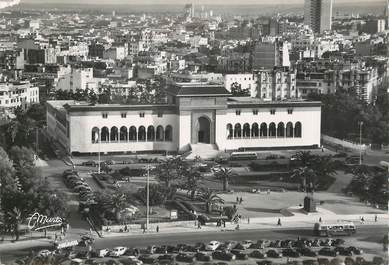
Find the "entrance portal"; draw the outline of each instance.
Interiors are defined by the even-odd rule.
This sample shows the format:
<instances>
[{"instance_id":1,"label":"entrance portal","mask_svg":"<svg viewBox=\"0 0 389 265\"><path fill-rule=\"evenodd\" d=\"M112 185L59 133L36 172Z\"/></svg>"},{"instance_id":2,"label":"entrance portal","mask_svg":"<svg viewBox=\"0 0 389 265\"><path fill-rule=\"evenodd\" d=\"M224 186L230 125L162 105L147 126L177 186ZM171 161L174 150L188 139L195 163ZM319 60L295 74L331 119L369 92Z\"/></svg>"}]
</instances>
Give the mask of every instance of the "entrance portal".
<instances>
[{"instance_id":1,"label":"entrance portal","mask_svg":"<svg viewBox=\"0 0 389 265\"><path fill-rule=\"evenodd\" d=\"M210 121L208 118L204 117L200 117L198 120L199 125L198 134L198 143L203 143L210 144L211 138L210 140L211 130L211 126Z\"/></svg>"}]
</instances>

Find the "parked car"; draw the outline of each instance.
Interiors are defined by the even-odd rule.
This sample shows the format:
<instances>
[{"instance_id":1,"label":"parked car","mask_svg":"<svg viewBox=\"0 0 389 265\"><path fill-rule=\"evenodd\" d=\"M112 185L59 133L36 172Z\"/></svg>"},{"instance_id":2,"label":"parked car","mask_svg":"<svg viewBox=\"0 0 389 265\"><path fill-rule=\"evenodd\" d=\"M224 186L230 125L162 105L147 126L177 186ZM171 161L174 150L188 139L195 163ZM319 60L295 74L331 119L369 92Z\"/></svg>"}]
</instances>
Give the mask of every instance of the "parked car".
<instances>
[{"instance_id":1,"label":"parked car","mask_svg":"<svg viewBox=\"0 0 389 265\"><path fill-rule=\"evenodd\" d=\"M104 249L100 249L96 250L96 256L99 257L104 257L108 255L109 251L110 250L106 248Z\"/></svg>"},{"instance_id":2,"label":"parked car","mask_svg":"<svg viewBox=\"0 0 389 265\"><path fill-rule=\"evenodd\" d=\"M168 253L167 246L165 245L161 245L163 246L160 246L155 249L155 253L160 254L166 254Z\"/></svg>"},{"instance_id":3,"label":"parked car","mask_svg":"<svg viewBox=\"0 0 389 265\"><path fill-rule=\"evenodd\" d=\"M152 246L148 246L146 251L147 251L148 254L154 254L156 252L157 248L155 245L150 245Z\"/></svg>"},{"instance_id":4,"label":"parked car","mask_svg":"<svg viewBox=\"0 0 389 265\"><path fill-rule=\"evenodd\" d=\"M210 251L214 251L219 247L221 243L218 241L210 241L205 247L206 250Z\"/></svg>"},{"instance_id":5,"label":"parked car","mask_svg":"<svg viewBox=\"0 0 389 265\"><path fill-rule=\"evenodd\" d=\"M213 260L212 256L208 254L201 252L199 252L195 254L196 259L199 261L205 262L209 262Z\"/></svg>"},{"instance_id":6,"label":"parked car","mask_svg":"<svg viewBox=\"0 0 389 265\"><path fill-rule=\"evenodd\" d=\"M216 251L212 253L212 257L215 259L227 261L231 261L236 259L236 256L233 254L229 252L223 251Z\"/></svg>"},{"instance_id":7,"label":"parked car","mask_svg":"<svg viewBox=\"0 0 389 265\"><path fill-rule=\"evenodd\" d=\"M95 167L98 165L96 162L91 160L92 161L88 161L82 162L82 166Z\"/></svg>"},{"instance_id":8,"label":"parked car","mask_svg":"<svg viewBox=\"0 0 389 265\"><path fill-rule=\"evenodd\" d=\"M305 260L301 261L303 262L303 265L319 265L319 262L316 260L311 260L313 259L309 260Z\"/></svg>"},{"instance_id":9,"label":"parked car","mask_svg":"<svg viewBox=\"0 0 389 265\"><path fill-rule=\"evenodd\" d=\"M317 253L311 249L310 248L306 248L306 247L304 248L298 248L297 251L303 256L312 257L316 257L317 255Z\"/></svg>"},{"instance_id":10,"label":"parked car","mask_svg":"<svg viewBox=\"0 0 389 265\"><path fill-rule=\"evenodd\" d=\"M175 257L173 255L166 254L158 256L158 262L165 261L173 262L175 261Z\"/></svg>"},{"instance_id":11,"label":"parked car","mask_svg":"<svg viewBox=\"0 0 389 265\"><path fill-rule=\"evenodd\" d=\"M267 255L258 250L256 250L252 251L249 255L250 257L258 259L263 259L267 257Z\"/></svg>"},{"instance_id":12,"label":"parked car","mask_svg":"<svg viewBox=\"0 0 389 265\"><path fill-rule=\"evenodd\" d=\"M354 255L359 255L363 254L363 250L360 249L356 247L352 246L351 246L346 249L350 250Z\"/></svg>"},{"instance_id":13,"label":"parked car","mask_svg":"<svg viewBox=\"0 0 389 265\"><path fill-rule=\"evenodd\" d=\"M249 258L247 254L242 252L242 251L234 249L230 251L232 252L231 253L235 255L237 260L247 260Z\"/></svg>"},{"instance_id":14,"label":"parked car","mask_svg":"<svg viewBox=\"0 0 389 265\"><path fill-rule=\"evenodd\" d=\"M274 258L282 258L282 254L275 250L271 249L272 250L268 250L267 253L266 251L267 257Z\"/></svg>"},{"instance_id":15,"label":"parked car","mask_svg":"<svg viewBox=\"0 0 389 265\"><path fill-rule=\"evenodd\" d=\"M240 243L239 243L232 249L241 250L245 250L246 248Z\"/></svg>"},{"instance_id":16,"label":"parked car","mask_svg":"<svg viewBox=\"0 0 389 265\"><path fill-rule=\"evenodd\" d=\"M64 177L66 177L70 175L78 175L78 172L72 169L68 169L64 171L62 175Z\"/></svg>"},{"instance_id":17,"label":"parked car","mask_svg":"<svg viewBox=\"0 0 389 265\"><path fill-rule=\"evenodd\" d=\"M323 247L325 248L320 249L318 253L319 255L326 256L330 256L335 257L340 253L328 247Z\"/></svg>"},{"instance_id":18,"label":"parked car","mask_svg":"<svg viewBox=\"0 0 389 265\"><path fill-rule=\"evenodd\" d=\"M127 249L126 247L116 247L112 249L113 250L109 252L109 256L112 257L119 257L125 254L125 253Z\"/></svg>"},{"instance_id":19,"label":"parked car","mask_svg":"<svg viewBox=\"0 0 389 265\"><path fill-rule=\"evenodd\" d=\"M255 262L258 264L256 265L272 265L272 261L268 260L261 260L263 261L259 261Z\"/></svg>"},{"instance_id":20,"label":"parked car","mask_svg":"<svg viewBox=\"0 0 389 265\"><path fill-rule=\"evenodd\" d=\"M117 163L113 160L107 160L104 162L108 165L114 165Z\"/></svg>"},{"instance_id":21,"label":"parked car","mask_svg":"<svg viewBox=\"0 0 389 265\"><path fill-rule=\"evenodd\" d=\"M127 264L129 261L130 265L141 265L144 263L136 257L134 256L128 256L123 264Z\"/></svg>"},{"instance_id":22,"label":"parked car","mask_svg":"<svg viewBox=\"0 0 389 265\"><path fill-rule=\"evenodd\" d=\"M157 259L150 255L140 255L138 259L144 263L149 264L153 264L157 263Z\"/></svg>"},{"instance_id":23,"label":"parked car","mask_svg":"<svg viewBox=\"0 0 389 265\"><path fill-rule=\"evenodd\" d=\"M296 258L301 256L300 253L291 248L286 248L288 249L284 249L282 252L282 255L286 257L292 257Z\"/></svg>"},{"instance_id":24,"label":"parked car","mask_svg":"<svg viewBox=\"0 0 389 265\"><path fill-rule=\"evenodd\" d=\"M339 253L339 255L346 256L352 256L353 254L352 250L351 250L348 248L341 247L337 247L333 250Z\"/></svg>"},{"instance_id":25,"label":"parked car","mask_svg":"<svg viewBox=\"0 0 389 265\"><path fill-rule=\"evenodd\" d=\"M179 253L176 257L176 261L183 262L191 263L196 261L196 260L195 256L183 253Z\"/></svg>"},{"instance_id":26,"label":"parked car","mask_svg":"<svg viewBox=\"0 0 389 265\"><path fill-rule=\"evenodd\" d=\"M37 254L37 257L41 257L41 258L50 256L52 253L52 252L46 249L42 249L44 250L40 250Z\"/></svg>"}]
</instances>

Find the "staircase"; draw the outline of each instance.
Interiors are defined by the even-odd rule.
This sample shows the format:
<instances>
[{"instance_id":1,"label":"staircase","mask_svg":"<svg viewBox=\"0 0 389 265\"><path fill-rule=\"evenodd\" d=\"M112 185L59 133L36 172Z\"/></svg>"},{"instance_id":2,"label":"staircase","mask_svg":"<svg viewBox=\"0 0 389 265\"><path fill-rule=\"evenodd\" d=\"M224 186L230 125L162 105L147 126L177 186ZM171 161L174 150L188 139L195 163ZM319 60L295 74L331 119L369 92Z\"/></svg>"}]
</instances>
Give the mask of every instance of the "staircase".
<instances>
[{"instance_id":1,"label":"staircase","mask_svg":"<svg viewBox=\"0 0 389 265\"><path fill-rule=\"evenodd\" d=\"M189 160L193 160L197 156L201 157L201 159L205 159L205 160L209 159L213 159L217 157L218 156L220 152L215 144L207 144L200 143L196 144L190 144L191 150L190 154L186 157Z\"/></svg>"}]
</instances>

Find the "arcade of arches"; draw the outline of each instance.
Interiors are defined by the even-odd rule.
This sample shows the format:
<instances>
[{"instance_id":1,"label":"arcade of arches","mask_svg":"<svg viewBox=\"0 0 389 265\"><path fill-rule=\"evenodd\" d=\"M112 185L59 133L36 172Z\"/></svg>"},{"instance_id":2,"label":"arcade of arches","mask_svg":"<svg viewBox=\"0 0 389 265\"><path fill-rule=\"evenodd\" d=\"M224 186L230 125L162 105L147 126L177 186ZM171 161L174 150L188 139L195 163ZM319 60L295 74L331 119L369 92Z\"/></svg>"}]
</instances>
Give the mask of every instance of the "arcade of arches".
<instances>
[{"instance_id":1,"label":"arcade of arches","mask_svg":"<svg viewBox=\"0 0 389 265\"><path fill-rule=\"evenodd\" d=\"M91 132L91 139L92 143L98 143L99 136L100 134L101 143L138 142L153 142L172 141L173 137L173 131L172 126L168 125L164 127L160 125L156 127L152 126L144 127L146 126L139 126L138 128L134 126L129 127L123 126L119 128L115 126L109 128L105 126L101 128L94 127Z\"/></svg>"},{"instance_id":2,"label":"arcade of arches","mask_svg":"<svg viewBox=\"0 0 389 265\"><path fill-rule=\"evenodd\" d=\"M302 138L302 126L301 122L297 122L294 124L291 122L286 123L280 122L277 124L273 122L269 124L265 123L260 124L256 123L251 124L247 123L243 124L237 123L233 125L229 123L226 128L227 130L227 139L248 138Z\"/></svg>"}]
</instances>

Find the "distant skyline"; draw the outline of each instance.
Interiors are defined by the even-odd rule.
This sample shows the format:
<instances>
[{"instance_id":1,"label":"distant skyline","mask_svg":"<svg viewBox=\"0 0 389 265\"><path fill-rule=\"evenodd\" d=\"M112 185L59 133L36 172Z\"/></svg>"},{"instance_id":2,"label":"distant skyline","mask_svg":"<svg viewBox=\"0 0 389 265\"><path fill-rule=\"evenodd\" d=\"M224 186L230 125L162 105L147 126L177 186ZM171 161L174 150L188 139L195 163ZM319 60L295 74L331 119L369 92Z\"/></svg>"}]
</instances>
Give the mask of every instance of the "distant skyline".
<instances>
[{"instance_id":1,"label":"distant skyline","mask_svg":"<svg viewBox=\"0 0 389 265\"><path fill-rule=\"evenodd\" d=\"M103 0L50 0L49 3L51 4L55 3L62 4L91 4L114 5L176 5L184 5L187 3L194 3L200 5L250 5L271 4L282 5L299 4L303 4L305 0L191 0L126 0L109 0L111 1ZM384 4L387 0L333 0L335 5L338 3L356 3L361 4L366 3L367 6L372 2L378 3L381 2ZM42 0L21 0L22 3L48 3L48 1Z\"/></svg>"}]
</instances>

